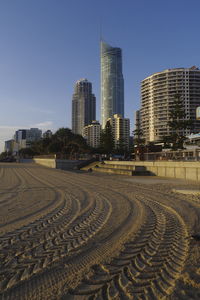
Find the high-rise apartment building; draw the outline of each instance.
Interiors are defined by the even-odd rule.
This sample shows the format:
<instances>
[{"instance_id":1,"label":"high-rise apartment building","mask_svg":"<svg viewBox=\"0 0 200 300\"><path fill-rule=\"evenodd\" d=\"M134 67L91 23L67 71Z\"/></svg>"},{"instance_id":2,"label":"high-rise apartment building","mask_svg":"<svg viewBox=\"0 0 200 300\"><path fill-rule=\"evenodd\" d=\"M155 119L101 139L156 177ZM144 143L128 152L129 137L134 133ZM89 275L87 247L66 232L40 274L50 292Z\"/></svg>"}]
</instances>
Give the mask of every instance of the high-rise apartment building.
<instances>
[{"instance_id":1,"label":"high-rise apartment building","mask_svg":"<svg viewBox=\"0 0 200 300\"><path fill-rule=\"evenodd\" d=\"M113 47L102 41L101 42L101 117L102 127L104 128L106 124L107 120L115 114L121 114L124 118L124 81L122 71L122 49L115 47Z\"/></svg>"},{"instance_id":2,"label":"high-rise apartment building","mask_svg":"<svg viewBox=\"0 0 200 300\"><path fill-rule=\"evenodd\" d=\"M80 79L80 80L76 82L72 101L72 131L73 133L82 135L84 126L91 124L92 120L96 120L96 99L93 93L92 92L92 84L86 79Z\"/></svg>"},{"instance_id":3,"label":"high-rise apartment building","mask_svg":"<svg viewBox=\"0 0 200 300\"><path fill-rule=\"evenodd\" d=\"M141 129L146 142L151 141L162 141L163 136L168 136L171 132L168 123L170 120L170 111L173 107L174 100L177 93L181 97L186 116L184 119L191 119L193 122L193 128L180 131L180 134L187 135L193 132L200 132L200 121L196 119L196 109L200 104L200 70L194 66L190 68L182 68L168 69L158 73L156 73L148 77L141 82Z\"/></svg>"},{"instance_id":4,"label":"high-rise apartment building","mask_svg":"<svg viewBox=\"0 0 200 300\"><path fill-rule=\"evenodd\" d=\"M112 133L114 138L115 146L115 148L123 144L124 146L124 148L129 149L130 128L130 121L128 118L124 118L119 114L114 114L113 117L112 117L107 120L110 124L112 129Z\"/></svg>"},{"instance_id":5,"label":"high-rise apartment building","mask_svg":"<svg viewBox=\"0 0 200 300\"><path fill-rule=\"evenodd\" d=\"M94 148L98 148L100 144L101 124L97 121L92 121L92 124L89 125L84 127L83 132L83 136L86 140L88 145Z\"/></svg>"}]
</instances>

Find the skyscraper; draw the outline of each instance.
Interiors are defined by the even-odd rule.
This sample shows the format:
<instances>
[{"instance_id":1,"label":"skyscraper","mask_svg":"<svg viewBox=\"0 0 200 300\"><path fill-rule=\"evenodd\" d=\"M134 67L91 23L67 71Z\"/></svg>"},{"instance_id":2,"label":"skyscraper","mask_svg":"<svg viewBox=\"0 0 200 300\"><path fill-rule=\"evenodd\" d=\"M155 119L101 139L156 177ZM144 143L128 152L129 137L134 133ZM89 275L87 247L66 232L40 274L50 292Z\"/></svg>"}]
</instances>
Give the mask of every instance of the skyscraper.
<instances>
[{"instance_id":1,"label":"skyscraper","mask_svg":"<svg viewBox=\"0 0 200 300\"><path fill-rule=\"evenodd\" d=\"M82 135L84 126L88 125L92 123L92 121L96 119L96 99L94 95L93 93L92 95L92 84L86 79L80 79L80 80L76 82L72 101L72 131L73 133Z\"/></svg>"},{"instance_id":2,"label":"skyscraper","mask_svg":"<svg viewBox=\"0 0 200 300\"><path fill-rule=\"evenodd\" d=\"M102 41L101 42L101 117L102 127L104 128L106 124L107 120L115 114L121 114L122 117L124 117L124 81L122 71L122 52L120 48L113 47Z\"/></svg>"}]
</instances>

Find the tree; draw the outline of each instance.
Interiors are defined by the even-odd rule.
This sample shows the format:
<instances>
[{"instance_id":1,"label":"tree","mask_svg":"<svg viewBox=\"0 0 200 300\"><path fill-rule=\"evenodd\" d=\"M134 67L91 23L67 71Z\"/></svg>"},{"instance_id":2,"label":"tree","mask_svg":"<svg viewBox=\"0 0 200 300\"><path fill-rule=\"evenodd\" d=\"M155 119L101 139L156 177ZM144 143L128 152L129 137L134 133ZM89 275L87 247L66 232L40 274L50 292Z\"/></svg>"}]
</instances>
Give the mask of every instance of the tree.
<instances>
[{"instance_id":1,"label":"tree","mask_svg":"<svg viewBox=\"0 0 200 300\"><path fill-rule=\"evenodd\" d=\"M23 155L29 155L27 154L34 155L53 154L57 154L63 157L70 156L83 153L88 153L89 150L90 152L90 148L87 144L86 141L81 135L72 133L71 129L67 128L59 128L52 136L48 138L44 138L38 141L32 143L30 148L26 148L27 150L24 149L21 153Z\"/></svg>"},{"instance_id":2,"label":"tree","mask_svg":"<svg viewBox=\"0 0 200 300\"><path fill-rule=\"evenodd\" d=\"M115 150L116 155L117 154L124 155L128 152L128 148L125 140L122 136L118 141L117 146Z\"/></svg>"},{"instance_id":3,"label":"tree","mask_svg":"<svg viewBox=\"0 0 200 300\"><path fill-rule=\"evenodd\" d=\"M36 152L31 148L23 148L19 150L19 155L23 157L33 157L33 156L38 154L38 152Z\"/></svg>"},{"instance_id":4,"label":"tree","mask_svg":"<svg viewBox=\"0 0 200 300\"><path fill-rule=\"evenodd\" d=\"M8 155L8 154L5 150L4 152L1 152L0 156L0 160L4 159L9 156Z\"/></svg>"},{"instance_id":5,"label":"tree","mask_svg":"<svg viewBox=\"0 0 200 300\"><path fill-rule=\"evenodd\" d=\"M72 129L66 128L61 128L57 130L53 136L53 139L57 139L56 140L61 142L62 144L66 145L69 140L73 139L74 135L71 130Z\"/></svg>"},{"instance_id":6,"label":"tree","mask_svg":"<svg viewBox=\"0 0 200 300\"><path fill-rule=\"evenodd\" d=\"M179 94L175 95L175 96L173 105L170 111L170 120L168 124L171 130L170 141L172 144L172 149L175 150L179 149L183 149L183 143L186 138L184 134L184 130L191 127L192 125L192 121L185 118L187 117L185 111L181 97Z\"/></svg>"},{"instance_id":7,"label":"tree","mask_svg":"<svg viewBox=\"0 0 200 300\"><path fill-rule=\"evenodd\" d=\"M111 154L114 148L114 140L112 130L112 126L111 128L110 122L107 122L105 127L106 128L101 131L100 142L100 150L102 153Z\"/></svg>"},{"instance_id":8,"label":"tree","mask_svg":"<svg viewBox=\"0 0 200 300\"><path fill-rule=\"evenodd\" d=\"M145 144L145 139L143 137L143 133L142 129L136 129L133 131L134 141L134 145L139 146L141 146Z\"/></svg>"},{"instance_id":9,"label":"tree","mask_svg":"<svg viewBox=\"0 0 200 300\"><path fill-rule=\"evenodd\" d=\"M171 139L170 136L163 136L162 141L163 145L164 144L163 148L171 148L171 144L169 143L171 143Z\"/></svg>"},{"instance_id":10,"label":"tree","mask_svg":"<svg viewBox=\"0 0 200 300\"><path fill-rule=\"evenodd\" d=\"M56 141L52 141L48 147L49 153L54 153L54 154L58 153L62 151L62 148L61 143L55 140Z\"/></svg>"}]
</instances>

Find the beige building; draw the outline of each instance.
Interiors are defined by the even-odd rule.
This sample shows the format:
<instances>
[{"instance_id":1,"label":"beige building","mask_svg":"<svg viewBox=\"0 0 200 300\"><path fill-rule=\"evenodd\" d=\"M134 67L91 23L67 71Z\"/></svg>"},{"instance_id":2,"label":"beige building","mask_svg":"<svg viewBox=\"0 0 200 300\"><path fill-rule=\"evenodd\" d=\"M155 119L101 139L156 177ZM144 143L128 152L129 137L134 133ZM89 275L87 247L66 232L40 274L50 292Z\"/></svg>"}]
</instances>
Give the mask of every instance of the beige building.
<instances>
[{"instance_id":1,"label":"beige building","mask_svg":"<svg viewBox=\"0 0 200 300\"><path fill-rule=\"evenodd\" d=\"M124 144L125 148L129 149L130 128L130 121L128 118L124 118L119 114L114 114L113 117L109 118L108 121L110 124L112 128L112 132L114 137L115 145L116 149L122 142Z\"/></svg>"},{"instance_id":2,"label":"beige building","mask_svg":"<svg viewBox=\"0 0 200 300\"><path fill-rule=\"evenodd\" d=\"M84 127L83 132L83 136L86 140L88 145L94 148L98 148L100 143L100 139L101 127L100 123L97 121L92 121L92 124L89 125Z\"/></svg>"},{"instance_id":3,"label":"beige building","mask_svg":"<svg viewBox=\"0 0 200 300\"><path fill-rule=\"evenodd\" d=\"M200 104L200 70L194 66L190 68L184 68L168 69L158 73L156 73L148 77L141 82L141 128L143 132L143 136L147 142L150 141L161 141L163 136L166 136L170 134L170 129L168 123L170 119L170 110L172 109L175 95L180 94L185 110L186 115L185 119L191 119L193 122L193 128L180 132L180 134L187 135L193 132L200 132L200 121L196 120L196 109Z\"/></svg>"}]
</instances>

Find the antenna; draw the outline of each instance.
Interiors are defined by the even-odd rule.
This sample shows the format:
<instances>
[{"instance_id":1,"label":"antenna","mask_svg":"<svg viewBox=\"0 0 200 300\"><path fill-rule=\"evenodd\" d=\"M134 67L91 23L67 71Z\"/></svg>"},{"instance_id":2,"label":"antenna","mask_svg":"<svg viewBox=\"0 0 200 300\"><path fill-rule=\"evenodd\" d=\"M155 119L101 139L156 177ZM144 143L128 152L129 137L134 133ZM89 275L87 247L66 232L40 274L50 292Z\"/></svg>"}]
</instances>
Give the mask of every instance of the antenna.
<instances>
[{"instance_id":1,"label":"antenna","mask_svg":"<svg viewBox=\"0 0 200 300\"><path fill-rule=\"evenodd\" d=\"M100 42L103 41L102 30L102 17L100 20Z\"/></svg>"}]
</instances>

